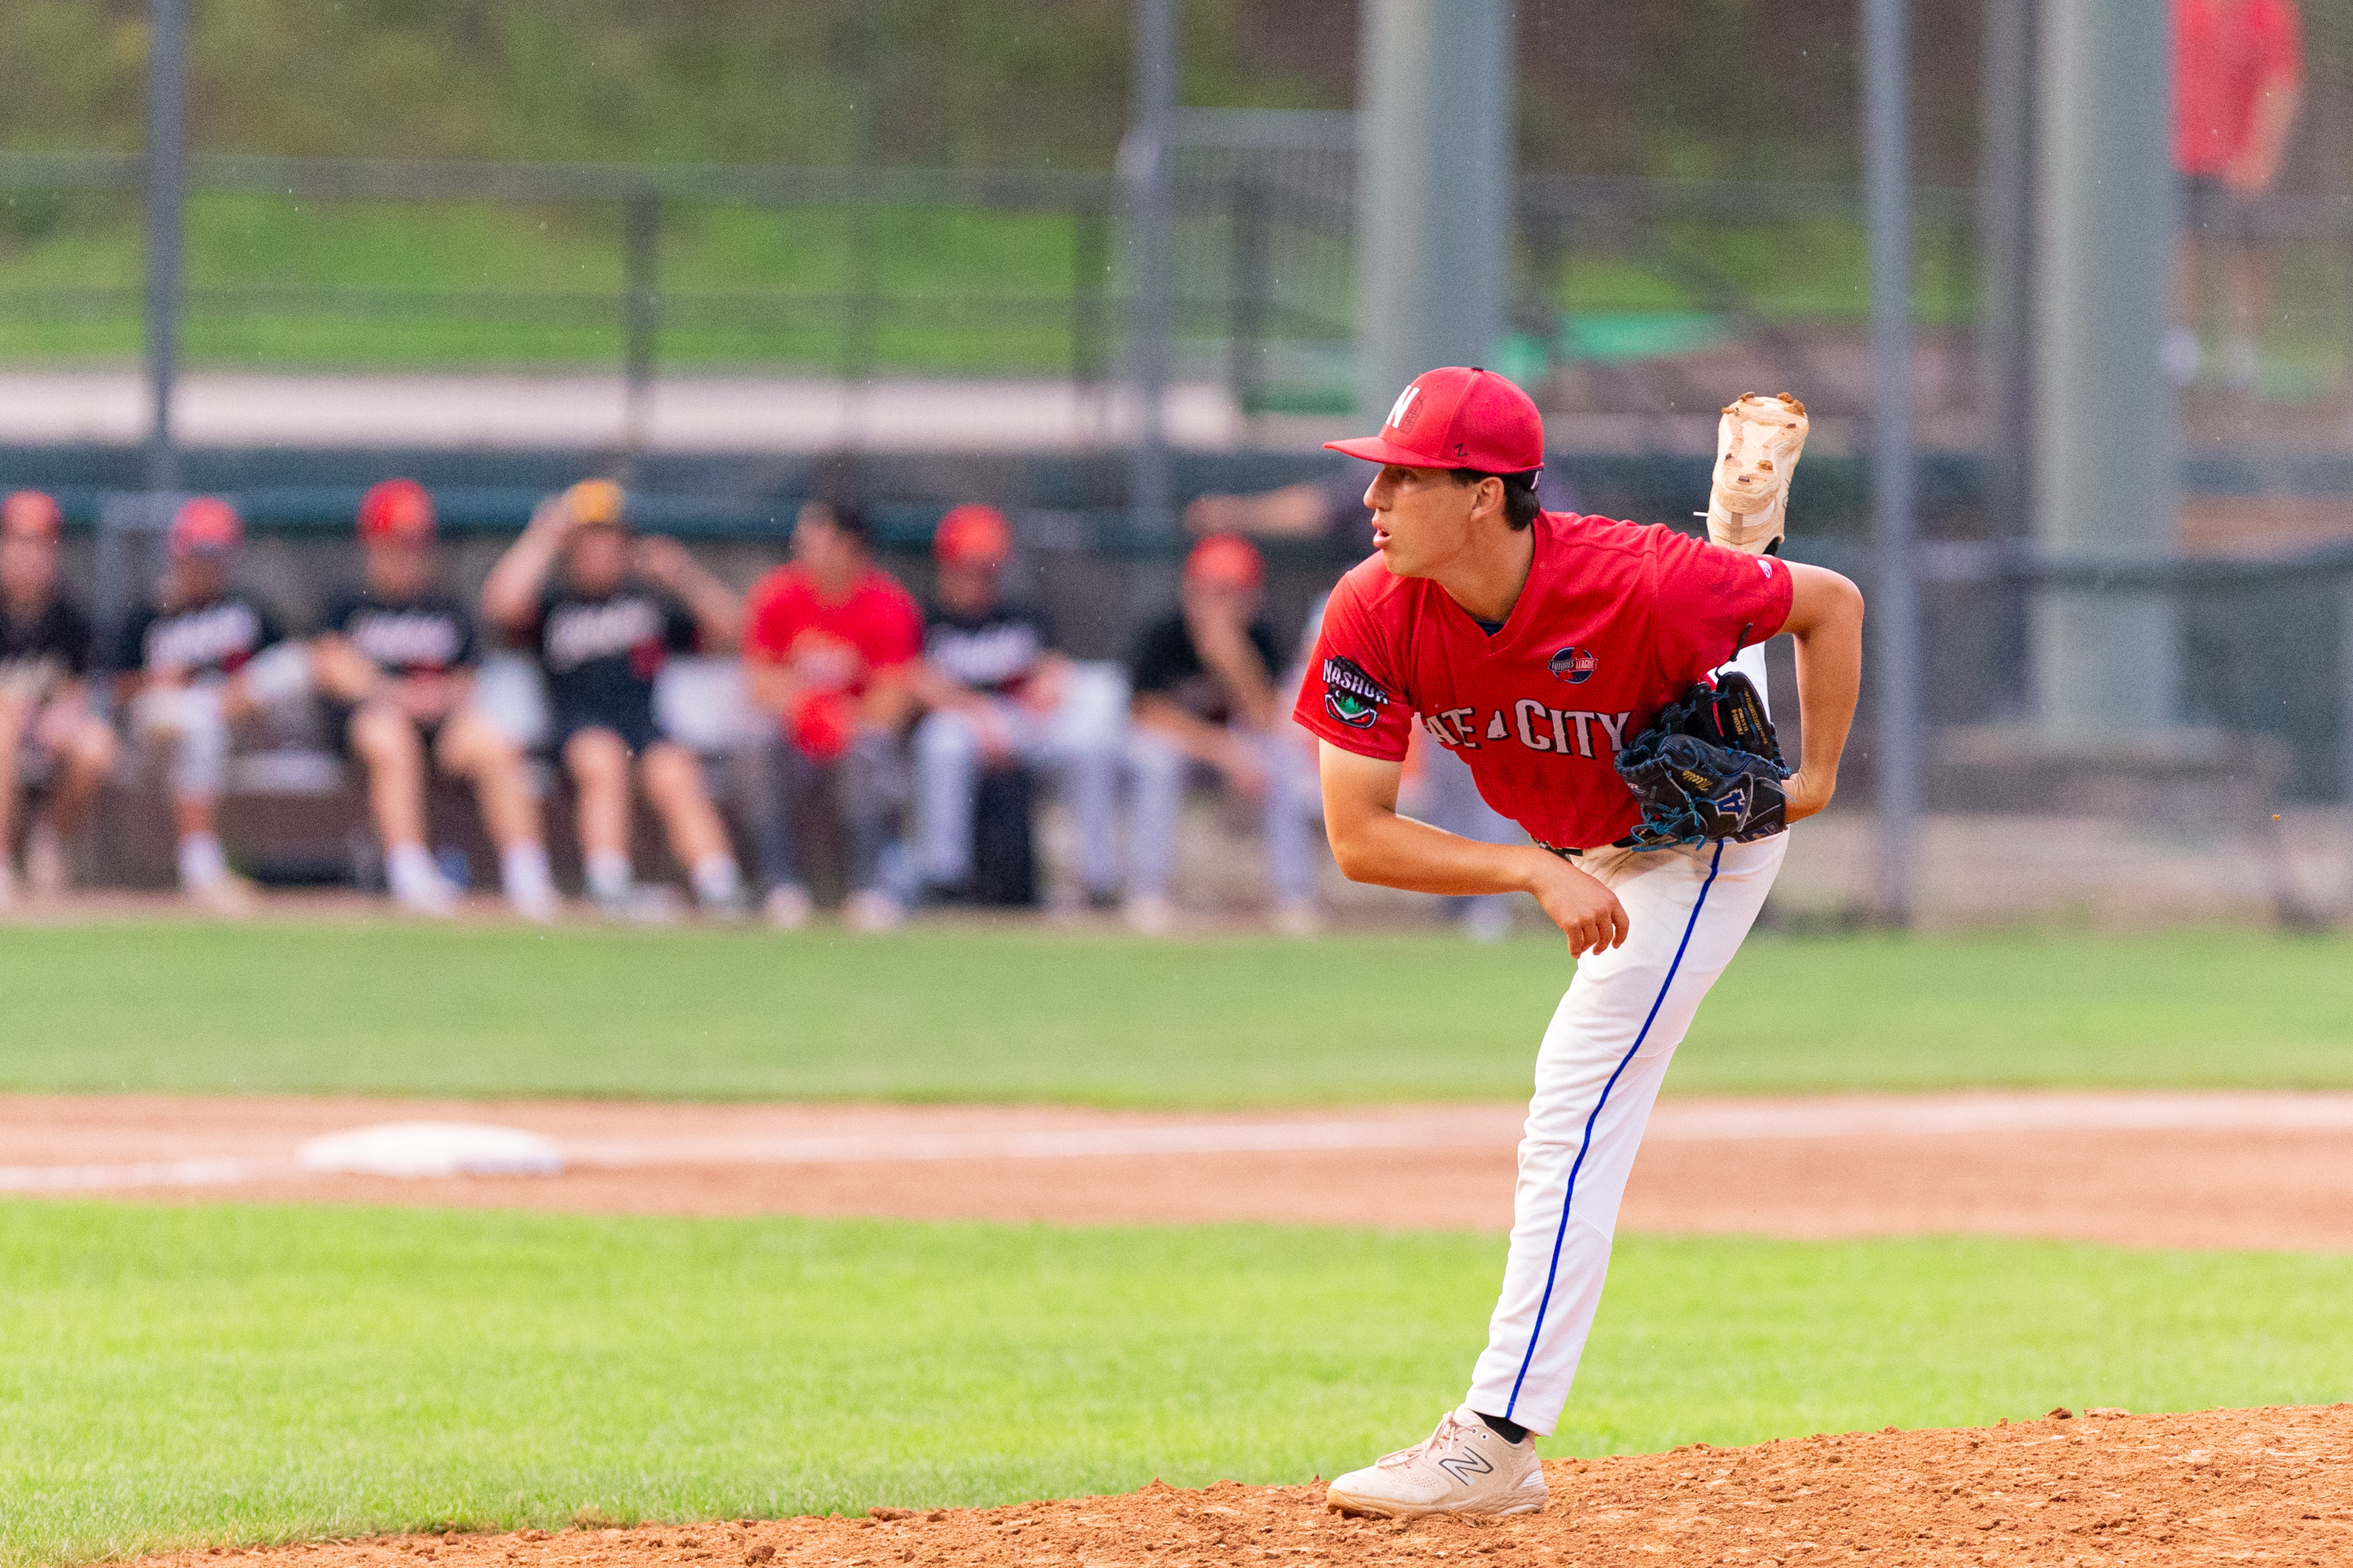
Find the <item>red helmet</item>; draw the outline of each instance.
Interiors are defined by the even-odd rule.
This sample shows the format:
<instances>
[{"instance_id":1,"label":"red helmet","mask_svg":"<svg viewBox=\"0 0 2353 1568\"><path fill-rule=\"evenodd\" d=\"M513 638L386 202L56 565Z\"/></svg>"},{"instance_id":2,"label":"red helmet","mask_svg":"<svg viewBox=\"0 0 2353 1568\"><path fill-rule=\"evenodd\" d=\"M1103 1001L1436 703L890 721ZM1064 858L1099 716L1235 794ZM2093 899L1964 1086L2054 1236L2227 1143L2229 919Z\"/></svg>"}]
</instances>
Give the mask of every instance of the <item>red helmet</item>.
<instances>
[{"instance_id":1,"label":"red helmet","mask_svg":"<svg viewBox=\"0 0 2353 1568\"><path fill-rule=\"evenodd\" d=\"M364 493L357 515L358 533L364 543L388 542L419 544L431 541L436 527L436 511L429 493L418 483L409 479L390 479L376 483Z\"/></svg>"},{"instance_id":2,"label":"red helmet","mask_svg":"<svg viewBox=\"0 0 2353 1568\"><path fill-rule=\"evenodd\" d=\"M61 511L56 500L46 492L27 489L10 493L0 504L0 536L30 538L52 542L58 537L62 522Z\"/></svg>"},{"instance_id":3,"label":"red helmet","mask_svg":"<svg viewBox=\"0 0 2353 1568\"><path fill-rule=\"evenodd\" d=\"M964 504L952 509L942 518L934 536L934 554L939 561L949 565L1000 565L1010 556L1014 534L1003 514L996 508L978 504Z\"/></svg>"},{"instance_id":4,"label":"red helmet","mask_svg":"<svg viewBox=\"0 0 2353 1568\"><path fill-rule=\"evenodd\" d=\"M218 497L198 496L184 503L174 517L168 533L169 552L176 559L197 555L226 555L242 543L243 527L238 512L226 500Z\"/></svg>"}]
</instances>

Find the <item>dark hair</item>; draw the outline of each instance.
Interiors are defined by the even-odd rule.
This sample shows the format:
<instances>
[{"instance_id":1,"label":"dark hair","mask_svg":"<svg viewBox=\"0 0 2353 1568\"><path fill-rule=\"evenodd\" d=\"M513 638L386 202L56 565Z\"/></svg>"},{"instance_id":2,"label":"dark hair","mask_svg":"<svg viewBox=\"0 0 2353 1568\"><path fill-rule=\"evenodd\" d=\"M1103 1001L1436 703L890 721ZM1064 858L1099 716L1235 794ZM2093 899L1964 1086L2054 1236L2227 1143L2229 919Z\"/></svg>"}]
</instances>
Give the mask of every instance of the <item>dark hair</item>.
<instances>
[{"instance_id":1,"label":"dark hair","mask_svg":"<svg viewBox=\"0 0 2353 1568\"><path fill-rule=\"evenodd\" d=\"M871 526L868 514L862 507L854 502L818 497L812 503L823 510L832 527L864 545L871 543Z\"/></svg>"},{"instance_id":2,"label":"dark hair","mask_svg":"<svg viewBox=\"0 0 2353 1568\"><path fill-rule=\"evenodd\" d=\"M1467 468L1448 470L1456 484L1468 488L1490 478L1500 479L1504 488L1504 510L1508 526L1515 531L1530 528L1542 510L1538 489L1539 469L1517 473L1499 474Z\"/></svg>"}]
</instances>

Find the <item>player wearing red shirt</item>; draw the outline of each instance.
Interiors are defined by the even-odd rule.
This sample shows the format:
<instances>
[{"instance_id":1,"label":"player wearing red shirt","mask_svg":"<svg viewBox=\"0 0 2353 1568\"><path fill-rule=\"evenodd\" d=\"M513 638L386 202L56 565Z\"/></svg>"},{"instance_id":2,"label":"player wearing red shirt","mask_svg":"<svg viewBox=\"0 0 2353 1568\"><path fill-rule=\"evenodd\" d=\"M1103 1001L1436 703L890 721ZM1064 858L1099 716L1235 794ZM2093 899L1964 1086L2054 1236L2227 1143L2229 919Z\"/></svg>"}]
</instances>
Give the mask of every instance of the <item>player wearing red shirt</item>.
<instances>
[{"instance_id":1,"label":"player wearing red shirt","mask_svg":"<svg viewBox=\"0 0 2353 1568\"><path fill-rule=\"evenodd\" d=\"M763 876L770 885L765 906L771 922L788 928L806 922L811 903L798 873L792 823L810 792L841 773L840 801L849 840L851 895L846 914L859 929L880 930L897 924L903 912L880 884L879 861L890 806L891 750L912 709L909 677L922 651L922 614L909 593L871 561L866 520L855 508L812 501L797 517L791 561L755 584L749 598L744 656L754 701L779 718L780 736L769 770L775 800L758 816Z\"/></svg>"},{"instance_id":2,"label":"player wearing red shirt","mask_svg":"<svg viewBox=\"0 0 2353 1568\"><path fill-rule=\"evenodd\" d=\"M1669 530L1538 510L1534 480L1544 458L1540 417L1523 392L1492 372L1451 367L1423 375L1400 396L1379 437L1332 445L1382 466L1366 491L1378 555L1352 570L1333 596L1295 716L1318 737L1326 826L1338 865L1353 879L1451 896L1527 890L1565 933L1577 970L1543 1039L1523 1143L1506 1278L1467 1397L1426 1441L1334 1482L1333 1506L1377 1514L1530 1512L1546 1500L1532 1436L1555 1429L1599 1302L1620 1193L1665 1069L1705 993L1738 949L1779 868L1787 836L1641 851L1616 847L1641 816L1611 759L1669 703L1741 651L1783 631L1796 637L1804 765L1786 784L1790 822L1816 813L1830 800L1860 680L1862 598L1850 582L1823 569L1726 550ZM1481 844L1403 817L1395 811L1409 724L1416 720L1468 763L1483 798L1538 839L1535 847Z\"/></svg>"},{"instance_id":3,"label":"player wearing red shirt","mask_svg":"<svg viewBox=\"0 0 2353 1568\"><path fill-rule=\"evenodd\" d=\"M2181 182L2181 233L2176 268L2176 322L2164 350L2169 373L2182 385L2197 379L2201 355L2197 320L2200 276L2222 268L2225 315L2224 380L2237 391L2252 389L2258 367L2253 327L2262 313L2267 283L2253 223L2253 205L2276 175L2300 102L2304 72L2300 22L2294 0L2171 0L2174 70L2174 163Z\"/></svg>"}]
</instances>

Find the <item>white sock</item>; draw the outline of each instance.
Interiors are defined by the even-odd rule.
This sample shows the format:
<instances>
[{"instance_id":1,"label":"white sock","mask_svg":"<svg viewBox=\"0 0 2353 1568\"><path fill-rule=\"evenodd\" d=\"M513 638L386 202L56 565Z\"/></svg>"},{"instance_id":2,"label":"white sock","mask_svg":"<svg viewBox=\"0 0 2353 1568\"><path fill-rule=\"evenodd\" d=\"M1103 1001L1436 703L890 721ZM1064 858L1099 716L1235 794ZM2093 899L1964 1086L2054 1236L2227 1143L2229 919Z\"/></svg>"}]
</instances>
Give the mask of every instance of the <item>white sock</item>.
<instances>
[{"instance_id":1,"label":"white sock","mask_svg":"<svg viewBox=\"0 0 2353 1568\"><path fill-rule=\"evenodd\" d=\"M633 880L633 872L628 856L617 851L593 852L586 858L586 875L591 896L607 899L618 898L626 895Z\"/></svg>"},{"instance_id":2,"label":"white sock","mask_svg":"<svg viewBox=\"0 0 2353 1568\"><path fill-rule=\"evenodd\" d=\"M224 851L217 835L208 832L184 834L179 840L177 854L179 879L184 889L210 888L225 879L227 868Z\"/></svg>"},{"instance_id":3,"label":"white sock","mask_svg":"<svg viewBox=\"0 0 2353 1568\"><path fill-rule=\"evenodd\" d=\"M733 857L724 853L714 853L700 858L691 869L691 879L698 900L707 905L731 902L741 894L741 879L739 868Z\"/></svg>"},{"instance_id":4,"label":"white sock","mask_svg":"<svg viewBox=\"0 0 2353 1568\"><path fill-rule=\"evenodd\" d=\"M552 877L544 846L533 840L508 846L501 854L501 886L511 902L521 908L543 905L553 895Z\"/></svg>"},{"instance_id":5,"label":"white sock","mask_svg":"<svg viewBox=\"0 0 2353 1568\"><path fill-rule=\"evenodd\" d=\"M438 870L424 845L410 843L388 847L386 852L385 866L387 881L393 893L405 900L429 898L438 889L440 879Z\"/></svg>"}]
</instances>

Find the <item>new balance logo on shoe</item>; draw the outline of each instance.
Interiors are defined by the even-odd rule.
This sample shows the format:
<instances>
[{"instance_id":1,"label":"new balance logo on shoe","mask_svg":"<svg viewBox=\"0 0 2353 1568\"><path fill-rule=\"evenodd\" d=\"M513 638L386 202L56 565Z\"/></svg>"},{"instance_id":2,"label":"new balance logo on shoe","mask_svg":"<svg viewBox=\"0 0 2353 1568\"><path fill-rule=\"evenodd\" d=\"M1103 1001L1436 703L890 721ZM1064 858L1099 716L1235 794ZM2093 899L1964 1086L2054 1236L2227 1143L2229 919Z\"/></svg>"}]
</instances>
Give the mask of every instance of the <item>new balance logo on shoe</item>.
<instances>
[{"instance_id":1,"label":"new balance logo on shoe","mask_svg":"<svg viewBox=\"0 0 2353 1568\"><path fill-rule=\"evenodd\" d=\"M1452 1456L1438 1460L1439 1467L1453 1476L1456 1480L1466 1487L1472 1485L1473 1476L1490 1474L1494 1468L1482 1455L1464 1447Z\"/></svg>"}]
</instances>

